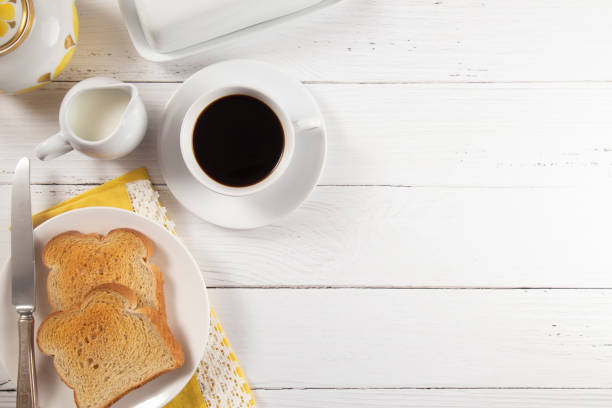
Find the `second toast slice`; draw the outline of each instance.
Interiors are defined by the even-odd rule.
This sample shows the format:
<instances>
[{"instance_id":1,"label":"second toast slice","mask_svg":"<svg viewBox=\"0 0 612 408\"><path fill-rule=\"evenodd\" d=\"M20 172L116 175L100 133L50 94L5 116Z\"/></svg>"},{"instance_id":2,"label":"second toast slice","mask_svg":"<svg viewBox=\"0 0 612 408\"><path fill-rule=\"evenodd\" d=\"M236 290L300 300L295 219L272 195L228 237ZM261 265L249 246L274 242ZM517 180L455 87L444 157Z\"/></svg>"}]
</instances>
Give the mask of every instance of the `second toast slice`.
<instances>
[{"instance_id":1,"label":"second toast slice","mask_svg":"<svg viewBox=\"0 0 612 408\"><path fill-rule=\"evenodd\" d=\"M54 365L61 378L74 392L75 401L80 408L100 408L107 407L127 393L165 372L180 367L184 361L183 351L171 332L164 318L152 308L136 308L136 296L128 287L115 284L105 284L96 288L86 295L84 302L76 309L51 313L41 324L37 334L37 343L43 353L54 356Z\"/></svg>"},{"instance_id":2,"label":"second toast slice","mask_svg":"<svg viewBox=\"0 0 612 408\"><path fill-rule=\"evenodd\" d=\"M158 267L148 262L154 251L154 246L151 240L138 231L123 228L113 230L103 237L97 234L83 234L77 231L68 231L53 238L45 246L42 253L43 263L50 269L47 281L47 291L51 307L55 310L69 310L79 306L89 292L99 285L110 283L120 284L128 287L136 294L138 307L150 307L165 316L165 307L162 275Z\"/></svg>"}]
</instances>

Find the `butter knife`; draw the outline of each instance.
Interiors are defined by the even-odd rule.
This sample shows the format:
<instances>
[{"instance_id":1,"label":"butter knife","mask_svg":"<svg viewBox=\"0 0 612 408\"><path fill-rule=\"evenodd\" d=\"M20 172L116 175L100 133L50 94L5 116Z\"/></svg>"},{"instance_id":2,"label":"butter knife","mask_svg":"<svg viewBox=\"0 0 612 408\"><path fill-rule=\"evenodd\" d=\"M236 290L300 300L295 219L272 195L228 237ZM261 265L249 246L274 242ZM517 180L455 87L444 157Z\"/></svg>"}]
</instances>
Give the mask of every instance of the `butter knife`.
<instances>
[{"instance_id":1,"label":"butter knife","mask_svg":"<svg viewBox=\"0 0 612 408\"><path fill-rule=\"evenodd\" d=\"M17 386L17 408L38 408L35 363L33 350L34 322L33 313L36 307L36 284L30 189L30 169L29 160L25 157L20 159L16 167L12 186L11 203L11 257L10 262L12 278L12 302L18 313L19 356Z\"/></svg>"}]
</instances>

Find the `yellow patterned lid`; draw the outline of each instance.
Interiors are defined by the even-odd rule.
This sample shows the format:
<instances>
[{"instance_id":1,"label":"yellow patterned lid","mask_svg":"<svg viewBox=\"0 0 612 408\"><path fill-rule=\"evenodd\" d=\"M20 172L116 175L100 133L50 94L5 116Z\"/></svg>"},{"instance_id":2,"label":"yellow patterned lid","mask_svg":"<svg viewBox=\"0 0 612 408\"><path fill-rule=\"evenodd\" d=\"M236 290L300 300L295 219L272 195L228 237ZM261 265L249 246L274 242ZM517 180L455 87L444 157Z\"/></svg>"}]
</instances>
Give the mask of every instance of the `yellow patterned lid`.
<instances>
[{"instance_id":1,"label":"yellow patterned lid","mask_svg":"<svg viewBox=\"0 0 612 408\"><path fill-rule=\"evenodd\" d=\"M9 53L18 47L28 35L31 29L34 18L34 9L32 4L32 0L0 0L0 56Z\"/></svg>"}]
</instances>

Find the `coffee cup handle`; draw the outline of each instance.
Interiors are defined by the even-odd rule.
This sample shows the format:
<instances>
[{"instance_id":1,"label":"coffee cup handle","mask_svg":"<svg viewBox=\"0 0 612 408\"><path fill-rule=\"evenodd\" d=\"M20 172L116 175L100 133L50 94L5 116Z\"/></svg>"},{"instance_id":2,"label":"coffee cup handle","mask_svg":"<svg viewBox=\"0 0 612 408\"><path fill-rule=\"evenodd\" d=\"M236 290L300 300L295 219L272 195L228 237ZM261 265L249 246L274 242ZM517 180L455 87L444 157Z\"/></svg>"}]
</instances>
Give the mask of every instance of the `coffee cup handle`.
<instances>
[{"instance_id":1,"label":"coffee cup handle","mask_svg":"<svg viewBox=\"0 0 612 408\"><path fill-rule=\"evenodd\" d=\"M58 132L58 133L48 138L40 144L36 146L35 153L39 160L45 161L53 159L67 153L74 149L68 142L65 138L62 132Z\"/></svg>"},{"instance_id":2,"label":"coffee cup handle","mask_svg":"<svg viewBox=\"0 0 612 408\"><path fill-rule=\"evenodd\" d=\"M293 122L293 125L295 133L299 133L300 132L314 129L322 127L322 120L318 117L311 117L309 118L301 119Z\"/></svg>"}]
</instances>

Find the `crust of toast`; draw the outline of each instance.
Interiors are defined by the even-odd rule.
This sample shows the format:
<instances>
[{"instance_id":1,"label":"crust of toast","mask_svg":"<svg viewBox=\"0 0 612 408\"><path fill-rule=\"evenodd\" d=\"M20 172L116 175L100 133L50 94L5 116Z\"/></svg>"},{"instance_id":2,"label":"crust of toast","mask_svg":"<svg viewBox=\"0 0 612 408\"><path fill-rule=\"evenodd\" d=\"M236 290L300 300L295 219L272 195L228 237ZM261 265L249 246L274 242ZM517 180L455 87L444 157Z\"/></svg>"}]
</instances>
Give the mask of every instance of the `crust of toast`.
<instances>
[{"instance_id":1,"label":"crust of toast","mask_svg":"<svg viewBox=\"0 0 612 408\"><path fill-rule=\"evenodd\" d=\"M117 401L130 392L141 387L148 382L165 373L173 370L183 365L184 361L184 354L179 343L173 335L168 325L165 317L152 308L146 307L136 309L138 299L136 294L129 288L123 285L114 283L108 283L99 286L91 290L85 298L89 297L93 293L100 290L110 290L116 292L128 300L132 311L146 316L154 327L168 348L176 363L175 366L158 372L146 378L142 381L114 397L102 408L108 408ZM55 358L53 358L54 367L61 380L72 390L75 403L78 408L84 408L79 402L75 388L61 374L57 367ZM47 316L40 325L39 332L45 323L55 316L62 313L62 311L54 311ZM48 353L41 347L38 334L36 340L38 348L44 355L54 357L54 354Z\"/></svg>"},{"instance_id":2,"label":"crust of toast","mask_svg":"<svg viewBox=\"0 0 612 408\"><path fill-rule=\"evenodd\" d=\"M177 363L177 367L183 366L184 360L184 354L180 345L172 333L164 316L162 316L154 310L150 308L141 308L136 310L137 312L147 316L151 322L156 328L162 338L167 345L174 359Z\"/></svg>"}]
</instances>

